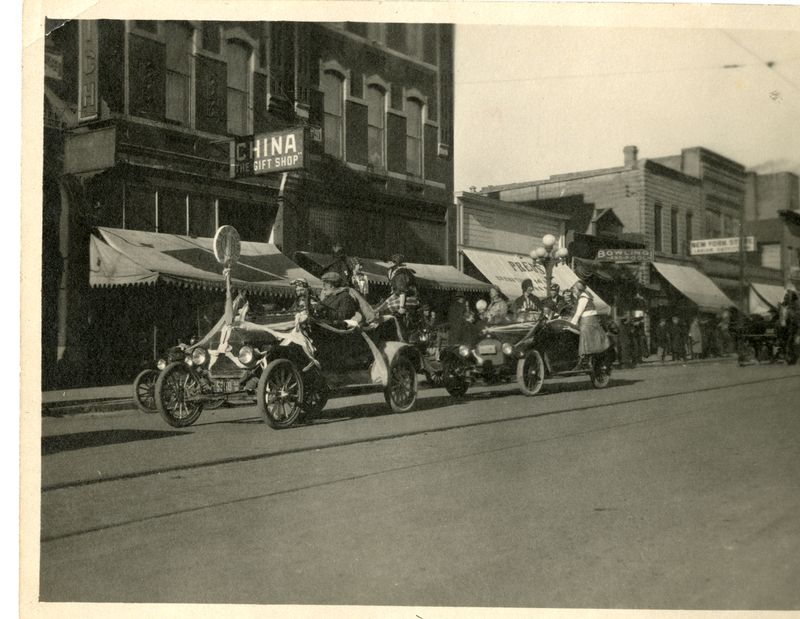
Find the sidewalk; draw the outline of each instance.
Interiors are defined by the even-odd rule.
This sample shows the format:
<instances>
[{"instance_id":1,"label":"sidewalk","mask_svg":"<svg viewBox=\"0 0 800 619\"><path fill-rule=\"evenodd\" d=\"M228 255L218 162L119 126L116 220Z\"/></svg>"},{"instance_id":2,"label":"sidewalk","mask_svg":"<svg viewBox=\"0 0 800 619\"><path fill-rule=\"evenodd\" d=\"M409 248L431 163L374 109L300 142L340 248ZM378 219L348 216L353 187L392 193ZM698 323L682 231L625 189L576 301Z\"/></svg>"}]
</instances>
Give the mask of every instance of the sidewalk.
<instances>
[{"instance_id":1,"label":"sidewalk","mask_svg":"<svg viewBox=\"0 0 800 619\"><path fill-rule=\"evenodd\" d=\"M91 413L110 412L136 408L131 384L101 387L91 387L76 389L42 392L42 415L54 417ZM639 364L636 368L654 368L681 364L681 362L668 360L663 363L658 355L652 355ZM734 354L729 356L685 361L687 365L694 365L716 363L737 363L737 358ZM622 371L635 368L621 368L616 362L613 371Z\"/></svg>"}]
</instances>

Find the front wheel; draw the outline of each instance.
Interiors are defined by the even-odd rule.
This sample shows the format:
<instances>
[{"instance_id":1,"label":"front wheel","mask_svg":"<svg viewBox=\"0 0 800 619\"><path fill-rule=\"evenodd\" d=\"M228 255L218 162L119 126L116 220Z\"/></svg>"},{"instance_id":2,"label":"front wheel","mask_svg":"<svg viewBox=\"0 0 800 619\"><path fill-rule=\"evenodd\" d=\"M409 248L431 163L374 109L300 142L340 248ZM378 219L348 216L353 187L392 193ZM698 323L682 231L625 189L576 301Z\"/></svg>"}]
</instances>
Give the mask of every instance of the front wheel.
<instances>
[{"instance_id":1,"label":"front wheel","mask_svg":"<svg viewBox=\"0 0 800 619\"><path fill-rule=\"evenodd\" d=\"M269 363L262 373L259 381L257 393L257 400L259 411L266 424L275 429L284 429L290 427L296 422L302 411L301 405L304 400L304 391L302 378L294 363L286 359L276 359Z\"/></svg>"},{"instance_id":2,"label":"front wheel","mask_svg":"<svg viewBox=\"0 0 800 619\"><path fill-rule=\"evenodd\" d=\"M467 363L463 358L455 356L449 356L443 361L442 381L445 388L450 395L454 397L463 397L469 388L469 382L465 375L467 370Z\"/></svg>"},{"instance_id":3,"label":"front wheel","mask_svg":"<svg viewBox=\"0 0 800 619\"><path fill-rule=\"evenodd\" d=\"M611 367L611 363L606 356L592 358L590 377L593 387L600 389L605 387L610 383Z\"/></svg>"},{"instance_id":4,"label":"front wheel","mask_svg":"<svg viewBox=\"0 0 800 619\"><path fill-rule=\"evenodd\" d=\"M146 369L139 373L134 380L133 385L133 398L137 406L142 412L150 414L159 412L155 398L155 386L159 375L159 371L154 369Z\"/></svg>"},{"instance_id":5,"label":"front wheel","mask_svg":"<svg viewBox=\"0 0 800 619\"><path fill-rule=\"evenodd\" d=\"M158 411L166 423L174 427L186 427L196 422L203 410L203 404L200 398L202 394L202 388L199 378L182 362L174 362L166 367L157 378L155 389L155 398Z\"/></svg>"},{"instance_id":6,"label":"front wheel","mask_svg":"<svg viewBox=\"0 0 800 619\"><path fill-rule=\"evenodd\" d=\"M518 360L517 369L517 379L520 389L525 396L532 396L538 394L542 387L545 375L545 370L542 358L540 354L537 350L529 350L526 355Z\"/></svg>"},{"instance_id":7,"label":"front wheel","mask_svg":"<svg viewBox=\"0 0 800 619\"><path fill-rule=\"evenodd\" d=\"M386 402L389 404L393 412L398 413L406 412L412 409L416 401L417 395L417 375L413 365L408 359L400 358L389 371L388 383L384 392Z\"/></svg>"}]
</instances>

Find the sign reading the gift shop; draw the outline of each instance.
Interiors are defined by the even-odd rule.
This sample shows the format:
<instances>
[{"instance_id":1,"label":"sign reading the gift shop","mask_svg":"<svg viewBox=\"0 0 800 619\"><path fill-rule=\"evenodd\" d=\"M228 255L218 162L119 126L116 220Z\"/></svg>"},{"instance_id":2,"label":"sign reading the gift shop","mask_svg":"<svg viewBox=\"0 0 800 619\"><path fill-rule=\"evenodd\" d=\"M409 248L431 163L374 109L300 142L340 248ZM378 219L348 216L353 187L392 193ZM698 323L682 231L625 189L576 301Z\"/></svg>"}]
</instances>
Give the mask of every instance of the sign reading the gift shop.
<instances>
[{"instance_id":1,"label":"sign reading the gift shop","mask_svg":"<svg viewBox=\"0 0 800 619\"><path fill-rule=\"evenodd\" d=\"M690 254L693 255L710 254L727 253L734 253L739 251L739 237L734 237L730 238L720 238L691 241ZM755 251L755 240L753 236L745 237L744 251Z\"/></svg>"},{"instance_id":2,"label":"sign reading the gift shop","mask_svg":"<svg viewBox=\"0 0 800 619\"><path fill-rule=\"evenodd\" d=\"M654 250L642 249L599 249L597 253L597 260L611 262L653 262L654 258Z\"/></svg>"},{"instance_id":3,"label":"sign reading the gift shop","mask_svg":"<svg viewBox=\"0 0 800 619\"><path fill-rule=\"evenodd\" d=\"M230 143L230 178L237 178L250 177L257 175L300 169L304 167L304 128L300 127L287 130L265 134L261 134L235 140Z\"/></svg>"}]
</instances>

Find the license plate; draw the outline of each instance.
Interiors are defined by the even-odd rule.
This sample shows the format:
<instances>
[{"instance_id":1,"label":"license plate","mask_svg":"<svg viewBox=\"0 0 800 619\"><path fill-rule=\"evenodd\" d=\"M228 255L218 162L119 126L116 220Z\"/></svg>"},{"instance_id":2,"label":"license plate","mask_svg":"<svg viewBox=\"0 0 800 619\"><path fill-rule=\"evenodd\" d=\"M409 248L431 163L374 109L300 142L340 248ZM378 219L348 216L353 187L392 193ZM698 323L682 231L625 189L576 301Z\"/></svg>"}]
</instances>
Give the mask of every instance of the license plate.
<instances>
[{"instance_id":1,"label":"license plate","mask_svg":"<svg viewBox=\"0 0 800 619\"><path fill-rule=\"evenodd\" d=\"M496 346L493 344L484 344L478 346L478 353L484 355L491 355L496 354Z\"/></svg>"},{"instance_id":2,"label":"license plate","mask_svg":"<svg viewBox=\"0 0 800 619\"><path fill-rule=\"evenodd\" d=\"M229 379L225 381L225 393L231 393L235 392L239 390L239 381L234 379Z\"/></svg>"}]
</instances>

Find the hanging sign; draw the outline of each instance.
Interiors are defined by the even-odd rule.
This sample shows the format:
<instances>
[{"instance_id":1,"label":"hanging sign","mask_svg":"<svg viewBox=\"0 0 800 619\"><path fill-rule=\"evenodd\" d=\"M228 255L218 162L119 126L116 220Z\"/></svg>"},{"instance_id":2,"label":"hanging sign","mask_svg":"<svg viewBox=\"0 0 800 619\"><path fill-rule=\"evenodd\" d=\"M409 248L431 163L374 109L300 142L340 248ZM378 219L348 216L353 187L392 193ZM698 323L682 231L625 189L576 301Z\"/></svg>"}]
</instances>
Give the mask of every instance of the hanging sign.
<instances>
[{"instance_id":1,"label":"hanging sign","mask_svg":"<svg viewBox=\"0 0 800 619\"><path fill-rule=\"evenodd\" d=\"M597 260L611 262L653 262L654 258L654 250L642 249L599 249L597 253Z\"/></svg>"},{"instance_id":2,"label":"hanging sign","mask_svg":"<svg viewBox=\"0 0 800 619\"><path fill-rule=\"evenodd\" d=\"M79 34L78 83L78 121L91 120L97 118L99 111L98 81L99 77L98 64L98 24L96 20L78 20Z\"/></svg>"},{"instance_id":3,"label":"hanging sign","mask_svg":"<svg viewBox=\"0 0 800 619\"><path fill-rule=\"evenodd\" d=\"M724 253L732 253L739 252L739 237L734 237L730 238L720 238L691 241L690 252L691 255L713 254ZM745 237L744 251L755 251L755 240L753 236Z\"/></svg>"},{"instance_id":4,"label":"hanging sign","mask_svg":"<svg viewBox=\"0 0 800 619\"><path fill-rule=\"evenodd\" d=\"M305 132L303 127L297 127L292 129L236 139L230 142L230 178L240 178L304 168L304 160Z\"/></svg>"}]
</instances>

